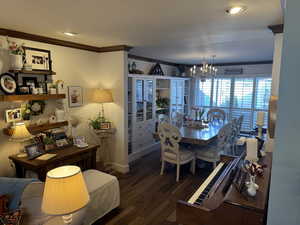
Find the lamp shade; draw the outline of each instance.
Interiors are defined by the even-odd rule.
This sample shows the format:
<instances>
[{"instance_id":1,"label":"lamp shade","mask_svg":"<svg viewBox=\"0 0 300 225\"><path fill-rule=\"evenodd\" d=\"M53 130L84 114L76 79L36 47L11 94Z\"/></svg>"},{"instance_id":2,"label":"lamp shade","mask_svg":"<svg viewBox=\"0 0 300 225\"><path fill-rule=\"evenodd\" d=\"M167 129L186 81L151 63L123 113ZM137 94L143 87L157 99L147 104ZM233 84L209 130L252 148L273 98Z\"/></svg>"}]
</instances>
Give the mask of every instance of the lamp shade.
<instances>
[{"instance_id":1,"label":"lamp shade","mask_svg":"<svg viewBox=\"0 0 300 225\"><path fill-rule=\"evenodd\" d=\"M42 211L47 214L52 215L62 215L71 214L82 208L88 204L89 200L89 194L84 180L81 171L79 167L75 166L64 166L53 169L47 173L44 191L42 205Z\"/></svg>"},{"instance_id":2,"label":"lamp shade","mask_svg":"<svg viewBox=\"0 0 300 225\"><path fill-rule=\"evenodd\" d=\"M10 141L19 142L23 142L31 139L32 137L32 136L29 132L24 123L16 123L12 128L12 135L10 139Z\"/></svg>"},{"instance_id":3,"label":"lamp shade","mask_svg":"<svg viewBox=\"0 0 300 225\"><path fill-rule=\"evenodd\" d=\"M97 103L108 103L113 102L112 94L110 90L106 89L95 89L95 91L93 93L93 101Z\"/></svg>"}]
</instances>

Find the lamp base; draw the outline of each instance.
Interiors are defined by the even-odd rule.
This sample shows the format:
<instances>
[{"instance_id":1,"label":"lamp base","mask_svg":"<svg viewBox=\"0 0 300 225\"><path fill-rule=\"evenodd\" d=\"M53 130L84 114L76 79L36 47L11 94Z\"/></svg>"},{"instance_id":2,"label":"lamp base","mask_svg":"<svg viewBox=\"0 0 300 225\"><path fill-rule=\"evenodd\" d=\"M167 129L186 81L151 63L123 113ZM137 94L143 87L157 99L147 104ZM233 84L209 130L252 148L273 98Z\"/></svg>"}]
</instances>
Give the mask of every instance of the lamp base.
<instances>
[{"instance_id":1,"label":"lamp base","mask_svg":"<svg viewBox=\"0 0 300 225\"><path fill-rule=\"evenodd\" d=\"M70 225L72 221L72 214L68 214L70 215L66 215L62 216L64 223Z\"/></svg>"}]
</instances>

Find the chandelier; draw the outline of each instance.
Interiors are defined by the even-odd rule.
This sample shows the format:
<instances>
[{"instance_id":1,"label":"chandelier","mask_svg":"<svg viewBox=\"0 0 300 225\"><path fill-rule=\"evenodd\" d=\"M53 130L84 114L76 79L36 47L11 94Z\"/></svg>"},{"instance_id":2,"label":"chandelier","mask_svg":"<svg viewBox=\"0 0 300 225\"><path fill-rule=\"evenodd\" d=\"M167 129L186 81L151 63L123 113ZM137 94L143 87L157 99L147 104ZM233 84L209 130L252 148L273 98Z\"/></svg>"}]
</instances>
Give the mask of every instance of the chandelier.
<instances>
[{"instance_id":1,"label":"chandelier","mask_svg":"<svg viewBox=\"0 0 300 225\"><path fill-rule=\"evenodd\" d=\"M200 67L198 67L195 65L190 69L191 75L196 78L198 78L202 81L200 82L205 82L207 77L215 77L218 70L214 65L214 60L216 56L217 55L213 55L211 60L211 64L209 64L206 60L205 62L205 58L203 59L202 66Z\"/></svg>"}]
</instances>

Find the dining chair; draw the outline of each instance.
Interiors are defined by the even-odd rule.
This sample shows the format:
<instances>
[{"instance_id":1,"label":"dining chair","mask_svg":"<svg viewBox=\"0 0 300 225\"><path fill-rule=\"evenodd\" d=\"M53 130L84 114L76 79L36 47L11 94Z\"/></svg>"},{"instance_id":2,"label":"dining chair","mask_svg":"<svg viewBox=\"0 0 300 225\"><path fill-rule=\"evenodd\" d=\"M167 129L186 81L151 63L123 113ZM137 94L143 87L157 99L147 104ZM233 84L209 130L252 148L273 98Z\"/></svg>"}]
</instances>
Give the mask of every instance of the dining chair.
<instances>
[{"instance_id":1,"label":"dining chair","mask_svg":"<svg viewBox=\"0 0 300 225\"><path fill-rule=\"evenodd\" d=\"M225 111L221 109L213 108L214 109L210 109L207 113L207 121L212 122L217 120L218 121L222 121L224 122L226 118L226 114Z\"/></svg>"},{"instance_id":2,"label":"dining chair","mask_svg":"<svg viewBox=\"0 0 300 225\"><path fill-rule=\"evenodd\" d=\"M170 120L168 115L164 114L159 114L158 117L158 123L160 123L164 122L169 123Z\"/></svg>"},{"instance_id":3,"label":"dining chair","mask_svg":"<svg viewBox=\"0 0 300 225\"><path fill-rule=\"evenodd\" d=\"M206 149L205 148L199 149L196 150L196 158L205 161L213 163L213 167L215 168L217 164L217 163L220 159L220 153L226 153L232 150L232 140L231 142L232 135L232 123L228 123L222 127L218 133L217 140L217 144L213 146L212 145L208 145Z\"/></svg>"},{"instance_id":4,"label":"dining chair","mask_svg":"<svg viewBox=\"0 0 300 225\"><path fill-rule=\"evenodd\" d=\"M233 155L237 155L237 143L240 137L240 135L243 119L243 115L239 116L241 117L235 118L232 120L232 134L231 138L232 144L232 153Z\"/></svg>"},{"instance_id":5,"label":"dining chair","mask_svg":"<svg viewBox=\"0 0 300 225\"><path fill-rule=\"evenodd\" d=\"M179 180L180 174L180 166L187 163L191 163L190 170L194 175L195 171L195 165L196 161L194 152L189 151L180 147L179 143L182 137L178 128L170 124L164 122L158 125L158 132L160 140L161 146L161 159L162 163L161 170L161 175L163 175L165 167L165 163L167 162L172 164L176 164L177 168L176 177L176 182L180 181Z\"/></svg>"},{"instance_id":6,"label":"dining chair","mask_svg":"<svg viewBox=\"0 0 300 225\"><path fill-rule=\"evenodd\" d=\"M184 119L184 114L177 112L173 112L172 115L172 124L177 127L181 127L183 125Z\"/></svg>"}]
</instances>

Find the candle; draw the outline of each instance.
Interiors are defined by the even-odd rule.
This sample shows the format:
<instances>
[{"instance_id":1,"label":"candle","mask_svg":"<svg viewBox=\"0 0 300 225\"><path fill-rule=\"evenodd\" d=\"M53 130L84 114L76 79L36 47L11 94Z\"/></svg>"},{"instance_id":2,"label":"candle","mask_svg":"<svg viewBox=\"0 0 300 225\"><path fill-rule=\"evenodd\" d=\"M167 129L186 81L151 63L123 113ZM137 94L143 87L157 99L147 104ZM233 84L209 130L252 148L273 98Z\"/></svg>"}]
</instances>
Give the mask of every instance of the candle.
<instances>
[{"instance_id":1,"label":"candle","mask_svg":"<svg viewBox=\"0 0 300 225\"><path fill-rule=\"evenodd\" d=\"M245 159L250 161L252 162L256 162L258 161L257 152L258 146L257 139L255 138L248 138L246 142L246 148L247 154Z\"/></svg>"},{"instance_id":2,"label":"candle","mask_svg":"<svg viewBox=\"0 0 300 225\"><path fill-rule=\"evenodd\" d=\"M256 124L259 126L263 126L264 124L264 116L265 112L259 111L261 112L257 112L257 119Z\"/></svg>"}]
</instances>

